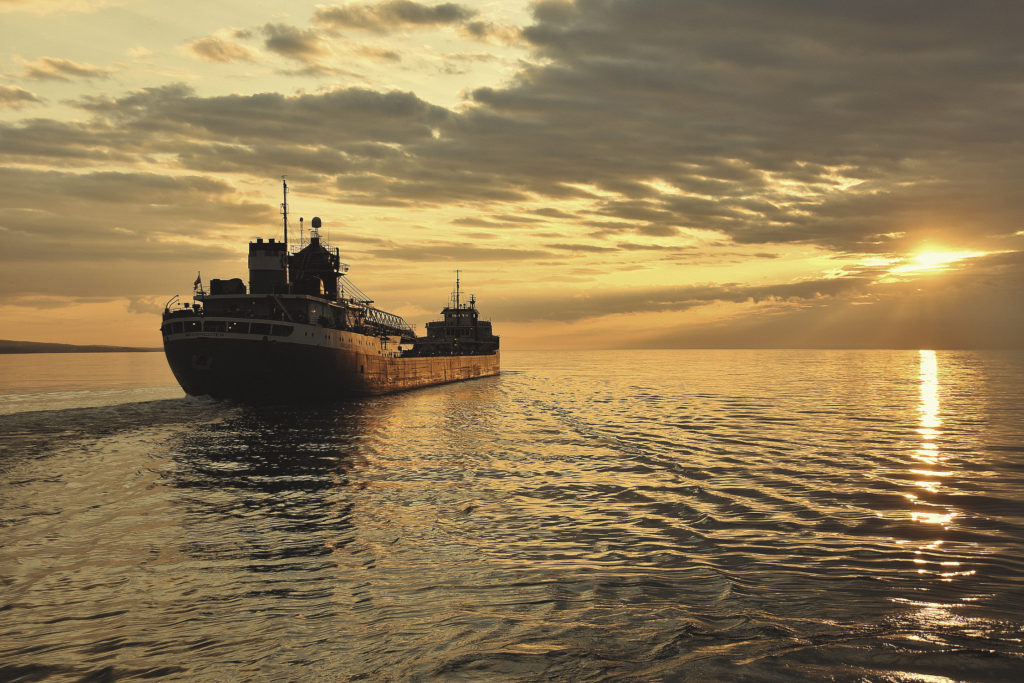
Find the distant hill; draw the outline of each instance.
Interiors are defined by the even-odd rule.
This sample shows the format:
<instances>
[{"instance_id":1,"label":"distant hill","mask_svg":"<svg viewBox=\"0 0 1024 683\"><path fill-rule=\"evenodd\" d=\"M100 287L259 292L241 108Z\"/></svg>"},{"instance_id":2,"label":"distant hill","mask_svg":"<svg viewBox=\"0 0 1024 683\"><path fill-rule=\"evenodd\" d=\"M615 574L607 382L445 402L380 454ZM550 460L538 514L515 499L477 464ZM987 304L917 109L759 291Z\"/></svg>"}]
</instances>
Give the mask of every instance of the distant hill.
<instances>
[{"instance_id":1,"label":"distant hill","mask_svg":"<svg viewBox=\"0 0 1024 683\"><path fill-rule=\"evenodd\" d=\"M123 347L119 346L89 345L76 345L56 343L47 343L26 341L0 340L0 354L49 353L86 353L109 352L148 352L161 351L161 348Z\"/></svg>"}]
</instances>

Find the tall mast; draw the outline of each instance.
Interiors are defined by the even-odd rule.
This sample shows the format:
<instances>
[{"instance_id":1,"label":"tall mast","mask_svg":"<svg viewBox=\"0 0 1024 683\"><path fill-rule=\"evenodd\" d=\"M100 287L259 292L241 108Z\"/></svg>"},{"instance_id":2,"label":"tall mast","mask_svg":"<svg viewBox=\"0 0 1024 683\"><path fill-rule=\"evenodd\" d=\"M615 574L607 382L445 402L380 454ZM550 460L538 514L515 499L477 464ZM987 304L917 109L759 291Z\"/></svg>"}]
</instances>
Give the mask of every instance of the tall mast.
<instances>
[{"instance_id":1,"label":"tall mast","mask_svg":"<svg viewBox=\"0 0 1024 683\"><path fill-rule=\"evenodd\" d=\"M283 226L284 234L285 252L287 255L288 243L288 206L287 201L288 187L284 176L282 176L283 196L283 202L281 205L281 213L283 217Z\"/></svg>"},{"instance_id":2,"label":"tall mast","mask_svg":"<svg viewBox=\"0 0 1024 683\"><path fill-rule=\"evenodd\" d=\"M457 277L456 290L456 308L460 308L460 279L459 277L460 271L456 270Z\"/></svg>"}]
</instances>

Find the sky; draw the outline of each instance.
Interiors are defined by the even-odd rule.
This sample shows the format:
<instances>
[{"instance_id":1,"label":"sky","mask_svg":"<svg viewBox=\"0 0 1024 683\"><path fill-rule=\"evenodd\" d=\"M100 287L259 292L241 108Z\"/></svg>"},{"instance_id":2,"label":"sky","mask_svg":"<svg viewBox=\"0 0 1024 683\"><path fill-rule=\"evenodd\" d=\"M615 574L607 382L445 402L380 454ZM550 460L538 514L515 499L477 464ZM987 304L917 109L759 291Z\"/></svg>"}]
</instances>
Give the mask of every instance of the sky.
<instances>
[{"instance_id":1,"label":"sky","mask_svg":"<svg viewBox=\"0 0 1024 683\"><path fill-rule=\"evenodd\" d=\"M325 236L340 249L352 280L384 309L402 315L419 329L445 305L457 270L507 348L685 348L690 347L1023 348L1024 335L1024 4L1000 1L900 0L612 0L331 2L84 0L0 0L0 338L68 343L160 346L159 313L174 294L189 298L195 277L246 277L247 242L257 236L281 238L281 177L288 178L292 240L300 218L322 217Z\"/></svg>"}]
</instances>

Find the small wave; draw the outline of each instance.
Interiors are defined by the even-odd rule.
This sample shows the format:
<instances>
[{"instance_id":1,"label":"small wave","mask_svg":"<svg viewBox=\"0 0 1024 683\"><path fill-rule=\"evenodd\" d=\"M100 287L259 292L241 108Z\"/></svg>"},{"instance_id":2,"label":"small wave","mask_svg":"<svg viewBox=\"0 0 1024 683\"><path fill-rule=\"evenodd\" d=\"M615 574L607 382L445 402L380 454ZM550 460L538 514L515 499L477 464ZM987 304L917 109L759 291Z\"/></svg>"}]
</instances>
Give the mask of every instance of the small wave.
<instances>
[{"instance_id":1,"label":"small wave","mask_svg":"<svg viewBox=\"0 0 1024 683\"><path fill-rule=\"evenodd\" d=\"M0 520L5 538L0 550L0 679L233 678L464 678L518 680L828 679L911 680L928 676L1010 680L1019 667L1024 591L1024 510L1019 503L1022 406L1017 399L1024 363L978 353L968 376L938 353L938 393L923 398L916 354L893 352L831 354L808 352L642 352L624 362L615 354L582 355L578 365L538 353L494 384L458 385L334 405L249 407L225 402L116 392L97 398L102 405L52 406L0 415Z\"/></svg>"}]
</instances>

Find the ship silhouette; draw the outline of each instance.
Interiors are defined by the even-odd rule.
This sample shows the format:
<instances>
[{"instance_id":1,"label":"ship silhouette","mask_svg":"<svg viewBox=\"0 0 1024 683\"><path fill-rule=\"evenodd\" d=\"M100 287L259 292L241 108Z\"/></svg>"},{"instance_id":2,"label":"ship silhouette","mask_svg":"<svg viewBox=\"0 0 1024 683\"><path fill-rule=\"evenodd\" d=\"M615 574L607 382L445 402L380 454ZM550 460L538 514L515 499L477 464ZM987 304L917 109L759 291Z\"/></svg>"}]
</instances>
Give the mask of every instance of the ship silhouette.
<instances>
[{"instance_id":1,"label":"ship silhouette","mask_svg":"<svg viewBox=\"0 0 1024 683\"><path fill-rule=\"evenodd\" d=\"M208 292L197 276L191 304L173 297L165 307L161 329L166 357L176 379L187 394L250 401L289 401L374 395L500 374L499 337L493 334L490 321L481 320L474 295L464 302L458 272L455 290L442 310L440 320L426 323L426 336L418 336L404 318L380 309L346 276L348 265L341 262L339 250L324 243L320 236L321 220L313 217L308 243L303 237L296 246L288 243L287 182L283 182L284 241L259 238L248 244L249 286L239 278L210 280Z\"/></svg>"}]
</instances>

